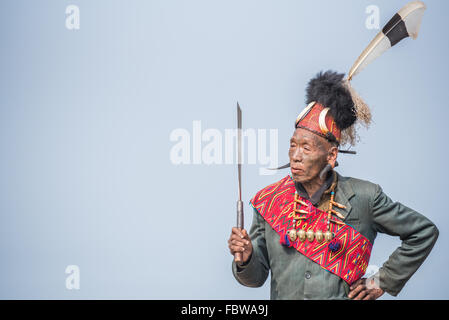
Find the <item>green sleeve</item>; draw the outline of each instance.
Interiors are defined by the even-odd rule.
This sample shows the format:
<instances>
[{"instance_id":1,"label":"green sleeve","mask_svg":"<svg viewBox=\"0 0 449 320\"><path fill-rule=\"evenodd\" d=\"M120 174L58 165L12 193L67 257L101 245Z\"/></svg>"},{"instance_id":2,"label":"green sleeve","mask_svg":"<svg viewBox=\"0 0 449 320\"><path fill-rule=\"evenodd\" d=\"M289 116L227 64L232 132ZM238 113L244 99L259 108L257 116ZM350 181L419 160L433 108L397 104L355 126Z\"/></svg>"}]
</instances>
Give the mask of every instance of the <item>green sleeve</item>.
<instances>
[{"instance_id":1,"label":"green sleeve","mask_svg":"<svg viewBox=\"0 0 449 320\"><path fill-rule=\"evenodd\" d=\"M405 284L416 271L424 261L431 251L439 235L439 230L430 220L421 214L405 206L398 202L394 202L382 191L381 187L377 185L373 201L372 212L374 227L376 231L393 236L399 236L402 242L400 247L397 248L379 270L379 284L381 289L396 297Z\"/></svg>"},{"instance_id":2,"label":"green sleeve","mask_svg":"<svg viewBox=\"0 0 449 320\"><path fill-rule=\"evenodd\" d=\"M269 273L269 269L268 256L265 238L265 221L261 215L254 208L253 220L249 235L253 246L253 252L246 264L242 265L237 265L233 260L232 269L234 276L240 284L250 287L259 287L263 285L267 278Z\"/></svg>"}]
</instances>

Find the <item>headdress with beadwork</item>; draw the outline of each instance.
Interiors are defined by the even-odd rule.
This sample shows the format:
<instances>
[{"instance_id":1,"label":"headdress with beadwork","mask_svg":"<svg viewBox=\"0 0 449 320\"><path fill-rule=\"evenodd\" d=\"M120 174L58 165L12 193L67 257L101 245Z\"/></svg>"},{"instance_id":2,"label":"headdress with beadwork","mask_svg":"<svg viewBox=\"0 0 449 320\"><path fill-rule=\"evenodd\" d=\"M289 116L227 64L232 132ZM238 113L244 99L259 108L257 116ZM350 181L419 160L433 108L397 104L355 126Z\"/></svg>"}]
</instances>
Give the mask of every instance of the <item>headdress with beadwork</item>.
<instances>
[{"instance_id":1,"label":"headdress with beadwork","mask_svg":"<svg viewBox=\"0 0 449 320\"><path fill-rule=\"evenodd\" d=\"M306 91L306 102L307 106L298 116L295 122L295 128L301 128L306 129L326 139L339 145L343 145L347 144L354 145L356 141L356 127L357 121L361 122L364 126L369 126L371 118L370 110L364 102L357 96L357 103L354 98L355 92L349 86L348 81L344 80L344 74L331 71L319 72L314 78L309 81Z\"/></svg>"},{"instance_id":2,"label":"headdress with beadwork","mask_svg":"<svg viewBox=\"0 0 449 320\"><path fill-rule=\"evenodd\" d=\"M426 5L421 1L413 1L408 3L397 12L362 52L349 71L346 79L343 74L332 71L320 72L309 83L307 89L306 106L295 120L295 128L303 128L311 131L341 146L354 146L359 139L357 130L360 126L369 127L371 120L371 113L369 107L351 86L351 79L383 53L404 39L409 37L413 39L417 38ZM290 164L288 163L272 170L288 168ZM345 153L356 153L353 151L339 149L339 151Z\"/></svg>"},{"instance_id":3,"label":"headdress with beadwork","mask_svg":"<svg viewBox=\"0 0 449 320\"><path fill-rule=\"evenodd\" d=\"M358 124L368 127L371 121L371 114L370 109L350 85L351 79L384 52L395 45L403 39L409 37L416 40L420 28L422 19L426 6L422 1L413 1L408 3L397 12L369 44L355 62L351 68L345 80L344 75L330 71L320 73L310 81L307 90L307 106L300 114L296 120L295 127L302 127L310 130L332 141L336 141L340 145L349 145L354 146L358 139L357 130Z\"/></svg>"}]
</instances>

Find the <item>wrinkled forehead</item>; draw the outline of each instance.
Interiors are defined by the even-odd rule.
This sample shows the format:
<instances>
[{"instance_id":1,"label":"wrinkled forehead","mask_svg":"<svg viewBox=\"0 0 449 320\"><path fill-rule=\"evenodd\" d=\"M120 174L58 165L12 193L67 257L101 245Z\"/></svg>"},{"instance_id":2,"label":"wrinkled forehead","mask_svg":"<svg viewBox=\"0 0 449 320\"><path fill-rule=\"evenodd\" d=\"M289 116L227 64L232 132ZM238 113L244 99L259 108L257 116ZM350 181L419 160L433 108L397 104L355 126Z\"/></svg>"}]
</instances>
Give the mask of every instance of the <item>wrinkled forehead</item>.
<instances>
[{"instance_id":1,"label":"wrinkled forehead","mask_svg":"<svg viewBox=\"0 0 449 320\"><path fill-rule=\"evenodd\" d=\"M305 142L313 144L313 145L325 147L328 143L328 141L324 138L306 129L302 128L299 128L295 129L291 138L291 141L293 141L297 143L305 143Z\"/></svg>"}]
</instances>

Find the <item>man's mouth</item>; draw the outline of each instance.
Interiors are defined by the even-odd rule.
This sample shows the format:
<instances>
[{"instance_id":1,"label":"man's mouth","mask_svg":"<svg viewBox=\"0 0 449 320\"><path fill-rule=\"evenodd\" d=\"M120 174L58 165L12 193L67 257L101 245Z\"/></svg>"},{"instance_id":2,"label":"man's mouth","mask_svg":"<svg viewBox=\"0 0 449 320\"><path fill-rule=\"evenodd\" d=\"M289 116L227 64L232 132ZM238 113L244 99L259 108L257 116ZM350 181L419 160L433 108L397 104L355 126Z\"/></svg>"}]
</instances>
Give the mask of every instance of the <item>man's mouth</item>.
<instances>
[{"instance_id":1,"label":"man's mouth","mask_svg":"<svg viewBox=\"0 0 449 320\"><path fill-rule=\"evenodd\" d=\"M304 172L302 169L291 167L291 170L293 174L300 174Z\"/></svg>"}]
</instances>

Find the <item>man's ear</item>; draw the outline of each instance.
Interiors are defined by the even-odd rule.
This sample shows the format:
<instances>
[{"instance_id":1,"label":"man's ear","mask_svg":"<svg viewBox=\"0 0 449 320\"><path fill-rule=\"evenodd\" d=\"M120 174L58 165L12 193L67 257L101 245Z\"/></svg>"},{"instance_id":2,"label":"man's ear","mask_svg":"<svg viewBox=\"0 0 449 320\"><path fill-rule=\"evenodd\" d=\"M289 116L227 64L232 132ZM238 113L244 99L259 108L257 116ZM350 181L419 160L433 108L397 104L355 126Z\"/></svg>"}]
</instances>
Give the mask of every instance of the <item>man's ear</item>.
<instances>
[{"instance_id":1,"label":"man's ear","mask_svg":"<svg viewBox=\"0 0 449 320\"><path fill-rule=\"evenodd\" d=\"M327 159L329 164L333 167L331 168L335 168L335 164L337 160L338 154L338 147L334 146L332 146L329 150Z\"/></svg>"}]
</instances>

